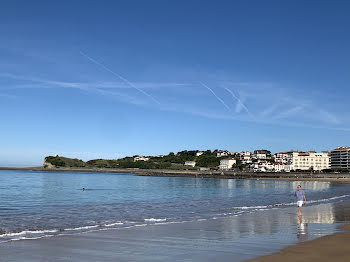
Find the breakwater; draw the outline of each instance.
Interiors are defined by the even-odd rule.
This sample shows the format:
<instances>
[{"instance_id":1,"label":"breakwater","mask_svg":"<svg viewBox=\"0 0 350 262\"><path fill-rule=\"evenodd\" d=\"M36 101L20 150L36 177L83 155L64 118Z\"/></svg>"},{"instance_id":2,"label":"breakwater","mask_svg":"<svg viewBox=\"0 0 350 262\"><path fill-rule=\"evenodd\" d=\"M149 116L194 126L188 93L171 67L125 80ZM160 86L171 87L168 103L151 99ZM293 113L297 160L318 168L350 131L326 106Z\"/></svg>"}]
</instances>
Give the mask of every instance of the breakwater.
<instances>
[{"instance_id":1,"label":"breakwater","mask_svg":"<svg viewBox=\"0 0 350 262\"><path fill-rule=\"evenodd\" d=\"M211 178L234 179L294 179L302 180L304 179L311 180L309 179L322 180L320 179L329 180L350 180L350 173L321 173L299 172L278 172L280 173L272 172L252 172L218 171L209 171L171 170L142 170L134 172L139 176L178 177L188 177Z\"/></svg>"}]
</instances>

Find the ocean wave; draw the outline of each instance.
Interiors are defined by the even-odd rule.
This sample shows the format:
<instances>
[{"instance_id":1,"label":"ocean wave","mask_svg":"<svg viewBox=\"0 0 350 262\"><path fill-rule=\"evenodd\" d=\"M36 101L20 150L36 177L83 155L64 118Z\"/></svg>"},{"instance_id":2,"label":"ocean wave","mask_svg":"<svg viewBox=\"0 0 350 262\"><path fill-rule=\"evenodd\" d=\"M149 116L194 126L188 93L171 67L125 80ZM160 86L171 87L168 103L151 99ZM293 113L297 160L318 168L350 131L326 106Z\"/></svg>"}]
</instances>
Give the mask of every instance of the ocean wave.
<instances>
[{"instance_id":1,"label":"ocean wave","mask_svg":"<svg viewBox=\"0 0 350 262\"><path fill-rule=\"evenodd\" d=\"M29 231L27 230L19 232L12 232L1 234L0 237L1 238L9 237L18 236L33 234L40 234L55 233L60 231L56 229L53 230L37 230Z\"/></svg>"},{"instance_id":2,"label":"ocean wave","mask_svg":"<svg viewBox=\"0 0 350 262\"><path fill-rule=\"evenodd\" d=\"M277 207L283 207L296 205L296 202L291 202L287 203L280 203L268 205L250 206L231 207L230 209L236 210L240 210L259 209L267 209ZM338 196L334 197L316 200L307 200L306 202L310 204L315 203L329 202L329 201L350 197L350 193L346 195Z\"/></svg>"},{"instance_id":3,"label":"ocean wave","mask_svg":"<svg viewBox=\"0 0 350 262\"><path fill-rule=\"evenodd\" d=\"M150 225L163 224L172 223L174 222L167 222L168 218L149 218L143 220L149 223L137 223L133 221L117 222L110 222L105 224L91 225L75 227L71 227L55 229L39 230L24 230L20 232L7 232L0 235L1 243L12 241L24 240L45 238L46 237L51 237L56 235L69 234L75 234L85 232L90 232L104 230L122 228L138 227L142 227ZM122 225L126 225L122 227Z\"/></svg>"},{"instance_id":4,"label":"ocean wave","mask_svg":"<svg viewBox=\"0 0 350 262\"><path fill-rule=\"evenodd\" d=\"M132 221L107 221L103 224L98 224L86 225L75 227L70 227L58 229L32 230L24 230L20 232L7 232L0 235L0 243L21 240L36 239L65 234L75 234L113 229L136 227L143 227L153 225L160 225L176 223L181 223L193 221L202 221L210 219L216 220L222 217L233 216L235 217L247 213L252 213L257 211L268 210L296 205L295 201L287 203L279 203L267 205L245 206L239 206L228 208L218 209L219 212L205 217L202 216L198 217L188 217L187 219L181 218L157 218L153 217L140 219L138 222ZM323 199L311 200L306 201L310 204L322 203L350 197L350 193L345 195L337 196ZM209 213L214 211L212 209Z\"/></svg>"},{"instance_id":5,"label":"ocean wave","mask_svg":"<svg viewBox=\"0 0 350 262\"><path fill-rule=\"evenodd\" d=\"M158 218L160 219L154 218L150 218L148 219L144 219L145 222L162 222L167 221L167 218L161 218L163 219Z\"/></svg>"}]
</instances>

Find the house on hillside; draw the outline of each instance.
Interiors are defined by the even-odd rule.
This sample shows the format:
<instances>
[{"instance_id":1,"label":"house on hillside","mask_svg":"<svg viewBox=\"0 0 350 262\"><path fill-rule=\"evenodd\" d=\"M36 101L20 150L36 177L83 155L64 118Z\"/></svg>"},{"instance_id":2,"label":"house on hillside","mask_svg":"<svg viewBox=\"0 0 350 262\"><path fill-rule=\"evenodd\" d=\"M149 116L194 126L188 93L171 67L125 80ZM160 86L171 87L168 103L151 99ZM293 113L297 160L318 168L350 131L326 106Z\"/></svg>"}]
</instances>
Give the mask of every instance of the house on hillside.
<instances>
[{"instance_id":1,"label":"house on hillside","mask_svg":"<svg viewBox=\"0 0 350 262\"><path fill-rule=\"evenodd\" d=\"M220 169L230 169L236 164L236 160L232 158L226 158L228 159L224 159L220 160L219 170Z\"/></svg>"},{"instance_id":2,"label":"house on hillside","mask_svg":"<svg viewBox=\"0 0 350 262\"><path fill-rule=\"evenodd\" d=\"M147 161L151 158L148 157L142 156L138 156L134 157L134 162L139 161Z\"/></svg>"},{"instance_id":3,"label":"house on hillside","mask_svg":"<svg viewBox=\"0 0 350 262\"><path fill-rule=\"evenodd\" d=\"M270 172L274 171L274 164L270 162L265 160L261 160L261 161L256 162L251 165L254 171L263 172Z\"/></svg>"},{"instance_id":4,"label":"house on hillside","mask_svg":"<svg viewBox=\"0 0 350 262\"><path fill-rule=\"evenodd\" d=\"M271 152L268 150L255 150L254 152L254 156L256 159L260 159L263 160L271 157Z\"/></svg>"},{"instance_id":5,"label":"house on hillside","mask_svg":"<svg viewBox=\"0 0 350 262\"><path fill-rule=\"evenodd\" d=\"M241 160L242 164L245 164L252 163L252 156L251 152L247 151L243 151L239 153L239 159Z\"/></svg>"},{"instance_id":6,"label":"house on hillside","mask_svg":"<svg viewBox=\"0 0 350 262\"><path fill-rule=\"evenodd\" d=\"M186 166L196 167L194 166L196 166L196 162L194 161L187 161L183 164Z\"/></svg>"},{"instance_id":7,"label":"house on hillside","mask_svg":"<svg viewBox=\"0 0 350 262\"><path fill-rule=\"evenodd\" d=\"M220 150L218 151L217 152L217 157L224 157L229 155L229 152L226 150Z\"/></svg>"}]
</instances>

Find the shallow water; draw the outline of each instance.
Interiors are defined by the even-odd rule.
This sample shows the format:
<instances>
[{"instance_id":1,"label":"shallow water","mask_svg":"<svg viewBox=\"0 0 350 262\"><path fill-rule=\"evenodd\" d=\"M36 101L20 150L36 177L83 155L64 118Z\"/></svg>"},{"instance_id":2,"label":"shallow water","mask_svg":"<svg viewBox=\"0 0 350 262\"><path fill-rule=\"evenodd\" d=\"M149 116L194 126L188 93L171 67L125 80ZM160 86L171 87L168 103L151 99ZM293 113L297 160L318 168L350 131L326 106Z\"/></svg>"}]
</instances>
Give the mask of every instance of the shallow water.
<instances>
[{"instance_id":1,"label":"shallow water","mask_svg":"<svg viewBox=\"0 0 350 262\"><path fill-rule=\"evenodd\" d=\"M334 232L338 231L334 218L342 220L349 216L349 211L337 213L341 209L350 209L349 201L340 203L326 203L304 207L302 220L298 218L295 207L277 208L217 218L203 219L187 222L171 222L108 229L103 228L75 234L44 238L33 241L13 241L0 245L1 258L9 262L30 261L74 261L78 262L111 261L182 261L241 261L275 252L287 245L293 244L297 242L310 240Z\"/></svg>"},{"instance_id":2,"label":"shallow water","mask_svg":"<svg viewBox=\"0 0 350 262\"><path fill-rule=\"evenodd\" d=\"M0 242L13 239L34 238L51 235L72 233L96 229L136 226L160 223L169 223L236 216L249 214L251 218L256 217L256 213L262 210L287 209L295 205L293 194L298 182L286 181L258 180L214 179L206 178L162 177L142 177L129 174L95 173L45 172L21 171L10 171L2 170L0 174L0 228L6 230L6 234L0 235ZM307 195L309 205L329 204L350 199L350 185L327 182L300 182ZM327 225L333 224L337 220L330 214L324 215L328 212L320 212L319 217L313 217L312 223L323 223ZM245 232L244 220L237 224L231 226L241 233ZM335 230L334 226L325 226L322 230L322 234ZM287 226L299 224L294 220L285 222Z\"/></svg>"}]
</instances>

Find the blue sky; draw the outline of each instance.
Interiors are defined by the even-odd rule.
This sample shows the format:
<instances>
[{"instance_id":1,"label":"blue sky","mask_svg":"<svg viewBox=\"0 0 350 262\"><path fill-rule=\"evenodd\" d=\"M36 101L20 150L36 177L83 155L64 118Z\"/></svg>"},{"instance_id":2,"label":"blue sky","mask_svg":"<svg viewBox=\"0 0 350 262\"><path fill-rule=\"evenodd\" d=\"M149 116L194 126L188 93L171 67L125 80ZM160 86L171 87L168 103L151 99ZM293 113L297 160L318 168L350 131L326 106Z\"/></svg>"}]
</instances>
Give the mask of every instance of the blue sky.
<instances>
[{"instance_id":1,"label":"blue sky","mask_svg":"<svg viewBox=\"0 0 350 262\"><path fill-rule=\"evenodd\" d=\"M0 1L0 106L1 118L0 141L0 166L21 166L40 165L46 155L55 154L84 159L115 158L136 154L153 155L188 149L225 149L236 151L266 148L274 152L294 149L305 150L329 150L341 145L349 145L350 129L349 109L350 55L350 4L346 1L148 1Z\"/></svg>"}]
</instances>

